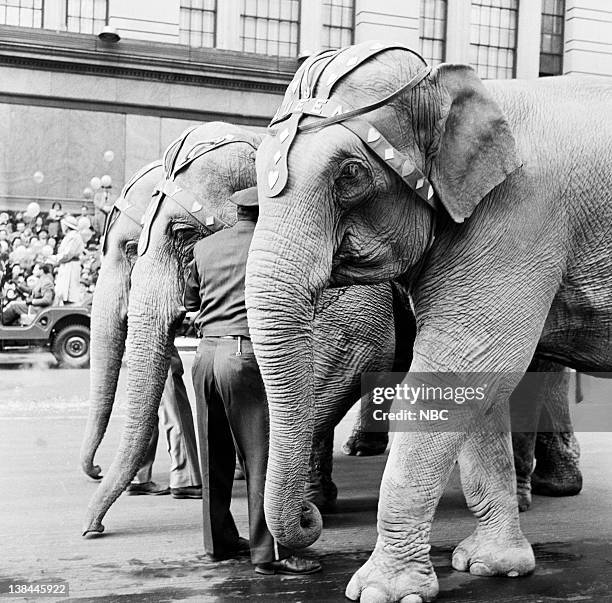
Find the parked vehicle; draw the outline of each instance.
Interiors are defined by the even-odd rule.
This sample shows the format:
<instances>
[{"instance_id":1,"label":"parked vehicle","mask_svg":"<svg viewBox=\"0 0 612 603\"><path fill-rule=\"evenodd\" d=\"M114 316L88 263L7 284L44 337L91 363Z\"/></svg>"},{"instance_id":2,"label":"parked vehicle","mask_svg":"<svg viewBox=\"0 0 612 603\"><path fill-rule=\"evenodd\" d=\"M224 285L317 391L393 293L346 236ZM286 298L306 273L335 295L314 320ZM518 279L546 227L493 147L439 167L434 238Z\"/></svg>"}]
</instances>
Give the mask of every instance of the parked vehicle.
<instances>
[{"instance_id":1,"label":"parked vehicle","mask_svg":"<svg viewBox=\"0 0 612 603\"><path fill-rule=\"evenodd\" d=\"M0 351L20 351L27 349L44 347L54 355L60 367L67 368L88 368L90 358L90 310L84 307L69 305L63 306L51 306L42 310L29 325L21 326L7 326L0 324Z\"/></svg>"}]
</instances>

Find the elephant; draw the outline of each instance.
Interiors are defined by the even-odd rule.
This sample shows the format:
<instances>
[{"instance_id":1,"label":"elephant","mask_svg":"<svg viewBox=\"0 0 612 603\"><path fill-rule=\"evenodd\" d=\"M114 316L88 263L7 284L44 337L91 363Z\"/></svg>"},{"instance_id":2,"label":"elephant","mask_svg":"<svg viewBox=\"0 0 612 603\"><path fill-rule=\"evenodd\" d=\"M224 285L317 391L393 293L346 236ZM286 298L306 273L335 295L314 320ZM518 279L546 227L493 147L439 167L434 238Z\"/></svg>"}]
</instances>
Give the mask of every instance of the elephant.
<instances>
[{"instance_id":1,"label":"elephant","mask_svg":"<svg viewBox=\"0 0 612 603\"><path fill-rule=\"evenodd\" d=\"M454 411L444 431L440 422L395 434L380 486L376 547L367 562L350 578L345 595L352 600L418 602L434 600L440 588L429 555L429 536L435 509L457 459L467 503L477 519L476 531L453 550L452 567L478 575L524 576L536 568L532 548L520 530L510 432L498 429L510 396L536 353L583 373L612 370L612 242L609 236L612 220L611 122L607 117L612 99L612 85L596 78L560 77L528 81L482 81L468 65L442 64L431 69L417 53L403 46L369 42L337 50L324 51L306 60L295 75L256 155L260 213L247 264L246 299L251 337L267 392L271 427L265 510L271 532L285 547L307 546L319 536L316 521L302 522L301 492L306 469L302 451L311 438L314 375L312 325L319 297L326 288L398 280L408 290L417 325L412 364L403 385L412 385L417 377L489 373L494 378L476 417ZM289 426L299 426L300 432L287 437Z\"/></svg>"},{"instance_id":2,"label":"elephant","mask_svg":"<svg viewBox=\"0 0 612 603\"><path fill-rule=\"evenodd\" d=\"M153 428L169 362L169 351L175 327L183 318L182 297L185 275L193 246L197 240L235 221L235 208L228 200L232 192L255 185L255 150L261 141L257 135L242 128L221 122L211 122L188 131L168 148L164 157L165 178L145 214L143 230L138 243L139 257L132 269L127 325L128 400L127 419L116 456L89 504L83 530L84 535L103 531L102 519L112 504L132 479L140 463ZM329 452L329 444L325 442L336 424L361 395L361 372L389 370L393 364L396 322L393 313L391 284L384 283L371 286L359 286L335 290L324 296L319 307L317 370L322 395L317 418L317 440L305 447L303 453L310 457L311 449ZM316 474L311 481L325 490L335 487L330 483L316 484ZM412 316L404 328L413 328ZM319 469L315 458L313 474ZM316 499L317 491L310 493Z\"/></svg>"},{"instance_id":3,"label":"elephant","mask_svg":"<svg viewBox=\"0 0 612 603\"><path fill-rule=\"evenodd\" d=\"M81 447L80 458L81 467L85 474L94 479L101 479L101 467L94 463L95 454L103 438L111 416L127 335L127 313L130 285L130 273L137 256L137 244L142 228L141 219L150 202L152 191L164 173L161 161L155 161L141 168L127 183L106 222L101 251L105 254L93 299L91 318L91 340L90 402L88 418Z\"/></svg>"}]
</instances>

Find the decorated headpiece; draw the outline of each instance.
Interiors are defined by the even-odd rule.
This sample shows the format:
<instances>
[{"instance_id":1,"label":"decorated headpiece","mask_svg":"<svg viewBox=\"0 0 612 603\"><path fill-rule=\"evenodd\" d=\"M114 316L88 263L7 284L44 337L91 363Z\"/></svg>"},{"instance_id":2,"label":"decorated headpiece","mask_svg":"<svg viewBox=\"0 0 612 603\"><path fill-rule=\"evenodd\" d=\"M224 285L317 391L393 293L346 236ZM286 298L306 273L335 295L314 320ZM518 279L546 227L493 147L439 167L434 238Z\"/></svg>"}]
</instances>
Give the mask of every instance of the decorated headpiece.
<instances>
[{"instance_id":1,"label":"decorated headpiece","mask_svg":"<svg viewBox=\"0 0 612 603\"><path fill-rule=\"evenodd\" d=\"M101 241L102 254L106 254L106 243L108 233L120 215L122 213L139 226L142 227L142 219L144 214L145 208L131 203L127 200L128 193L135 184L140 179L150 172L162 166L162 161L158 160L148 164L136 172L125 185L122 190L120 195L115 202L105 221L104 229Z\"/></svg>"},{"instance_id":2,"label":"decorated headpiece","mask_svg":"<svg viewBox=\"0 0 612 603\"><path fill-rule=\"evenodd\" d=\"M265 144L270 150L270 161L265 171L264 191L268 197L275 197L284 190L288 177L288 154L298 131L306 132L320 129L333 124L340 124L360 138L362 142L404 181L422 200L435 209L434 190L422 171L418 169L410 157L402 153L388 141L376 127L359 116L384 106L419 84L430 72L430 68L419 54L404 46L379 42L369 42L337 50L326 50L308 58L297 72L288 88L283 102L270 124ZM329 98L336 84L370 58L385 50L400 49L411 53L421 60L424 66L418 73L394 92L380 100L360 108L348 110L339 101ZM299 125L305 115L321 118L306 125ZM316 88L317 96L312 97Z\"/></svg>"},{"instance_id":3,"label":"decorated headpiece","mask_svg":"<svg viewBox=\"0 0 612 603\"><path fill-rule=\"evenodd\" d=\"M205 154L232 143L243 143L251 146L253 150L258 150L252 138L231 133L211 139L196 142L181 162L177 164L179 154L188 136L200 125L187 130L167 148L163 160L165 177L157 186L152 201L149 205L142 219L143 230L138 245L138 254L143 255L149 246L151 228L163 199L167 197L175 202L205 228L211 234L228 226L225 222L213 215L204 216L203 207L197 195L190 191L179 187L174 181L177 175Z\"/></svg>"}]
</instances>

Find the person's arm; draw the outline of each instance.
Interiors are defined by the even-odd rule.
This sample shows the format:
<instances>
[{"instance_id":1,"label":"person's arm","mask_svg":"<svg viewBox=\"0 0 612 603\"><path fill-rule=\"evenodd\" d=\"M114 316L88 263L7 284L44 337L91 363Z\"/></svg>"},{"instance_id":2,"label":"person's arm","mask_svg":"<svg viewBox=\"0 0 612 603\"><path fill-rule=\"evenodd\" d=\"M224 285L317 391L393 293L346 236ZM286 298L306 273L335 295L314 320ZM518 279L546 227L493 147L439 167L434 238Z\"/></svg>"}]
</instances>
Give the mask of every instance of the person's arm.
<instances>
[{"instance_id":1,"label":"person's arm","mask_svg":"<svg viewBox=\"0 0 612 603\"><path fill-rule=\"evenodd\" d=\"M17 283L17 287L23 294L27 295L31 295L32 293L32 288L28 287L26 284L22 283Z\"/></svg>"},{"instance_id":2,"label":"person's arm","mask_svg":"<svg viewBox=\"0 0 612 603\"><path fill-rule=\"evenodd\" d=\"M41 288L41 297L36 298L32 298L31 302L30 302L32 306L46 307L51 305L53 302L55 291L53 282L50 279L45 281Z\"/></svg>"},{"instance_id":3,"label":"person's arm","mask_svg":"<svg viewBox=\"0 0 612 603\"><path fill-rule=\"evenodd\" d=\"M192 260L189 267L189 274L186 283L183 302L184 306L187 311L199 311L201 302L200 297L200 293L199 276L195 260Z\"/></svg>"}]
</instances>

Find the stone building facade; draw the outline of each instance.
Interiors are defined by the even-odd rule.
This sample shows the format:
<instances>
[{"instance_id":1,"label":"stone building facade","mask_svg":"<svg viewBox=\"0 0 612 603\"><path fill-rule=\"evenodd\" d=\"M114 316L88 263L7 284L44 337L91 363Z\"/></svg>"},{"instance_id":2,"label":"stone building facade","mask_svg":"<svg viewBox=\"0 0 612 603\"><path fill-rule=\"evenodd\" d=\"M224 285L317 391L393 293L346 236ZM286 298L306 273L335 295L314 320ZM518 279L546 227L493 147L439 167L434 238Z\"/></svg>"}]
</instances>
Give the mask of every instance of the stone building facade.
<instances>
[{"instance_id":1,"label":"stone building facade","mask_svg":"<svg viewBox=\"0 0 612 603\"><path fill-rule=\"evenodd\" d=\"M110 195L116 195L127 178L143 164L160 157L166 145L190 124L221 119L263 130L274 111L301 58L317 50L370 39L394 40L419 49L430 62L462 62L472 64L482 77L510 77L527 78L564 73L612 75L612 2L603 0L0 0L0 209L22 207L35 198L45 208L58 199L68 207L79 206L91 177L109 174L114 182ZM100 40L97 35L106 25L116 30L121 40L115 42ZM104 160L106 151L112 151L113 161Z\"/></svg>"}]
</instances>

